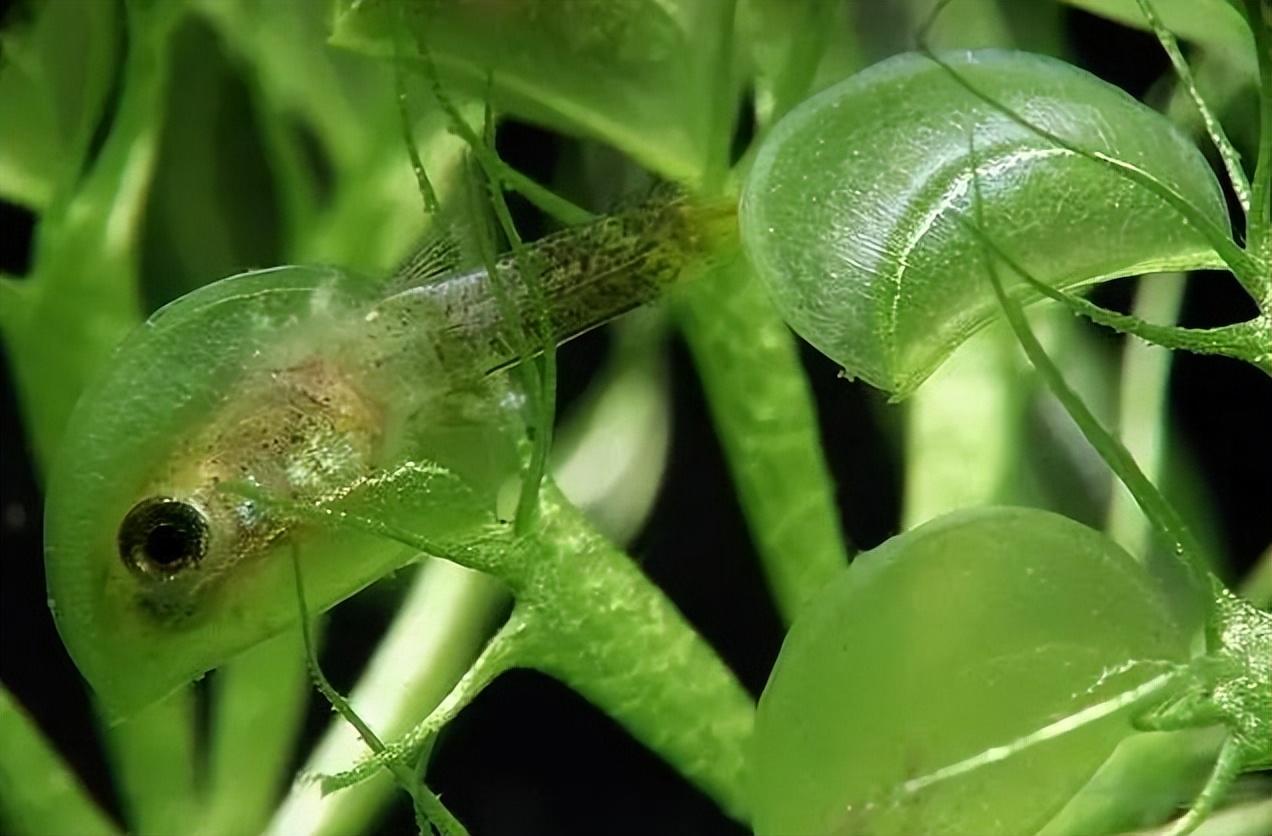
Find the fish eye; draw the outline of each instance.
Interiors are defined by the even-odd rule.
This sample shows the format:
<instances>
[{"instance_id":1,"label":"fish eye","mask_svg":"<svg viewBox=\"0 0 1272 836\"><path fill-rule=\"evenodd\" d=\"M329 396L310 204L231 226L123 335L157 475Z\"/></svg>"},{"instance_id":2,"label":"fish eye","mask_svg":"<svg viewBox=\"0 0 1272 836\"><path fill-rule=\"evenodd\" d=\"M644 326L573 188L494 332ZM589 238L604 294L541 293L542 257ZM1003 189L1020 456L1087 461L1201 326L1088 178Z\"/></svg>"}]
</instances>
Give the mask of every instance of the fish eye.
<instances>
[{"instance_id":1,"label":"fish eye","mask_svg":"<svg viewBox=\"0 0 1272 836\"><path fill-rule=\"evenodd\" d=\"M170 577L197 564L206 554L210 532L206 517L197 507L187 502L167 497L152 497L139 502L125 516L120 526L117 539L120 557L129 568L146 576Z\"/></svg>"}]
</instances>

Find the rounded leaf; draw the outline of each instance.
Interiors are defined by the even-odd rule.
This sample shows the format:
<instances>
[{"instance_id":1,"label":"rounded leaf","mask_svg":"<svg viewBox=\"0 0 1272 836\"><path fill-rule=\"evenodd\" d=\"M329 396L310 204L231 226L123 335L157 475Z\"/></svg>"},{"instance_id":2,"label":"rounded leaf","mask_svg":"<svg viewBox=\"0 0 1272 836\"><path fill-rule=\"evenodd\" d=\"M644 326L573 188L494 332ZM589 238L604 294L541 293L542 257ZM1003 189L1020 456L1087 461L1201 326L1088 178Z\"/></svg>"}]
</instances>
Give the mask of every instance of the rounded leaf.
<instances>
[{"instance_id":1,"label":"rounded leaf","mask_svg":"<svg viewBox=\"0 0 1272 836\"><path fill-rule=\"evenodd\" d=\"M746 183L741 210L742 238L748 254L792 328L853 375L902 397L918 386L958 344L996 315L997 306L985 272L981 240L962 221L972 219L971 143L974 139L986 235L1041 281L1062 288L1143 272L1219 265L1209 245L1159 194L1116 173L1108 166L1055 145L961 85L949 71L923 55L907 54L885 61L808 100L779 123L762 144ZM948 64L975 89L1074 146L1137 166L1180 194L1220 228L1228 228L1224 198L1210 168L1198 150L1162 116L1094 76L1055 59L1011 51L987 50L949 56Z\"/></svg>"},{"instance_id":2,"label":"rounded leaf","mask_svg":"<svg viewBox=\"0 0 1272 836\"><path fill-rule=\"evenodd\" d=\"M861 557L804 610L788 635L759 704L752 769L757 834L1033 834L1057 812L1133 730L1125 707L997 760L992 752L1145 683L1188 656L1189 642L1146 570L1103 534L1049 512L1019 508L993 508L953 513L896 537ZM972 762L974 767L948 775L950 766Z\"/></svg>"},{"instance_id":3,"label":"rounded leaf","mask_svg":"<svg viewBox=\"0 0 1272 836\"><path fill-rule=\"evenodd\" d=\"M389 58L426 49L446 84L492 102L496 109L568 133L590 136L612 144L669 178L692 180L698 176L714 143L720 143L727 131L714 106L716 66L723 48L722 5L691 0L571 0L566 14L557 0L519 0L515 2L421 2L405 4L392 0L338 0L332 39L339 46Z\"/></svg>"}]
</instances>

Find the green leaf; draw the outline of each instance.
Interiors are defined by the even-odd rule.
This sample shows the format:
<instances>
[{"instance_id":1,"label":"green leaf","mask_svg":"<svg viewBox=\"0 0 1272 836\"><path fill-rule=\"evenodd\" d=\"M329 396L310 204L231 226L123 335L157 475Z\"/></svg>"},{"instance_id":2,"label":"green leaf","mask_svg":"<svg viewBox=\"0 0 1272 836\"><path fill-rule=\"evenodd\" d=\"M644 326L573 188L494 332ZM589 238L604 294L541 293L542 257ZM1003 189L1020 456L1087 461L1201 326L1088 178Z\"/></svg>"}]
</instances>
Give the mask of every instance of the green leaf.
<instances>
[{"instance_id":1,"label":"green leaf","mask_svg":"<svg viewBox=\"0 0 1272 836\"><path fill-rule=\"evenodd\" d=\"M0 144L0 196L42 211L79 176L94 130L101 115L118 65L123 17L113 2L48 2L40 4L36 20L19 22L0 34L0 125L4 125L4 140Z\"/></svg>"},{"instance_id":2,"label":"green leaf","mask_svg":"<svg viewBox=\"0 0 1272 836\"><path fill-rule=\"evenodd\" d=\"M1224 736L1224 729L1211 727L1174 732L1152 732L1126 738L1092 778L1040 832L1038 836L1076 836L1104 832L1123 832L1154 825L1175 815L1182 800L1192 798L1200 791L1213 765Z\"/></svg>"},{"instance_id":3,"label":"green leaf","mask_svg":"<svg viewBox=\"0 0 1272 836\"><path fill-rule=\"evenodd\" d=\"M792 327L851 374L901 397L913 391L961 341L999 314L972 234L955 219L970 206L971 178L967 163L967 136L975 126L987 224L1003 248L1050 286L1067 288L1134 273L1222 265L1206 239L1154 190L1114 171L1111 166L1057 145L967 89L941 65L911 53L884 62L803 103L774 129L762 146L744 192L740 221L745 249ZM1174 191L1217 230L1229 228L1222 192L1202 155L1165 119L1101 80L1057 60L1021 53L991 50L951 55L948 63L967 83L1070 144L1137 169Z\"/></svg>"},{"instance_id":4,"label":"green leaf","mask_svg":"<svg viewBox=\"0 0 1272 836\"><path fill-rule=\"evenodd\" d=\"M49 834L77 834L81 836L110 836L121 832L87 793L72 770L4 686L0 686L0 776L0 826L13 836L45 836Z\"/></svg>"},{"instance_id":5,"label":"green leaf","mask_svg":"<svg viewBox=\"0 0 1272 836\"><path fill-rule=\"evenodd\" d=\"M1128 705L1166 682L1171 667L1188 659L1189 635L1176 627L1167 604L1146 571L1104 535L1058 515L1024 508L992 508L953 513L894 538L861 557L805 610L788 635L760 703L752 768L757 834L869 832L874 835L961 832L985 835L1033 832L1047 822L1105 761L1118 743L1133 734Z\"/></svg>"},{"instance_id":6,"label":"green leaf","mask_svg":"<svg viewBox=\"0 0 1272 836\"><path fill-rule=\"evenodd\" d=\"M79 392L113 347L141 319L137 295L137 240L155 160L168 75L168 35L185 10L181 3L163 3L148 7L138 6L129 19L129 49L117 111L101 150L82 179L76 181L74 190L40 216L34 248L34 265L23 289L24 311L0 319L11 355L25 420L40 470L48 465Z\"/></svg>"},{"instance_id":7,"label":"green leaf","mask_svg":"<svg viewBox=\"0 0 1272 836\"><path fill-rule=\"evenodd\" d=\"M1244 72L1256 74L1254 46L1250 31L1243 16L1236 6L1226 0L1152 0L1152 6L1167 28L1181 39L1197 42L1231 57L1241 63ZM1150 28L1136 0L1062 0L1067 4L1127 25L1146 30Z\"/></svg>"},{"instance_id":8,"label":"green leaf","mask_svg":"<svg viewBox=\"0 0 1272 836\"><path fill-rule=\"evenodd\" d=\"M385 57L419 55L420 46L430 50L446 85L482 97L488 90L496 109L568 133L592 137L615 145L649 167L672 179L697 180L722 141L716 105L716 60L733 29L720 26L724 4L667 0L576 0L564 15L554 0L494 4L437 3L432 0L340 0L332 40L337 45Z\"/></svg>"}]
</instances>

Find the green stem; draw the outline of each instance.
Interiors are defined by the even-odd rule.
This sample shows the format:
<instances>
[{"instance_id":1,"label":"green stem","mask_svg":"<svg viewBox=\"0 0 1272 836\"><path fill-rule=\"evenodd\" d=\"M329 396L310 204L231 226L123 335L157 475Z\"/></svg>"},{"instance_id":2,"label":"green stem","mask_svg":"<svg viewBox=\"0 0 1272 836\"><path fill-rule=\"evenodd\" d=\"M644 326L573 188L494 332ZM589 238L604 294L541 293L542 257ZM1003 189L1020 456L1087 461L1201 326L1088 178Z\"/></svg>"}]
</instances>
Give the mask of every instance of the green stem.
<instances>
[{"instance_id":1,"label":"green stem","mask_svg":"<svg viewBox=\"0 0 1272 836\"><path fill-rule=\"evenodd\" d=\"M493 133L481 138L470 127L441 83L427 45L417 33L417 42L426 76L438 101L449 118L452 128L468 145L484 173L494 213L509 244L537 315L538 356L523 368L534 419L535 438L525 475L515 517L517 533L525 533L533 523L539 505L538 493L547 468L547 459L551 446L555 413L557 373L555 339L539 270L528 257L524 243L517 231L503 192L503 187L514 187L504 172L512 171L498 156L493 147ZM581 223L591 219L591 215L526 179L521 188L530 183L535 186L534 196L529 192L522 193L547 213L560 212L559 218L568 223ZM501 275L489 253L484 253L488 277L497 284ZM486 125L488 132L493 129L493 118L487 106Z\"/></svg>"},{"instance_id":2,"label":"green stem","mask_svg":"<svg viewBox=\"0 0 1272 836\"><path fill-rule=\"evenodd\" d=\"M989 270L996 295L1010 324L1027 356L1056 398L1073 419L1088 441L1115 472L1145 514L1166 537L1175 553L1186 568L1197 590L1211 598L1217 593L1216 582L1206 569L1200 546L1174 510L1143 472L1124 446L1102 427L1078 394L1067 384L1034 335L1018 304L1007 295L994 267L990 265ZM1007 260L1006 254L994 247L994 256ZM1008 261L1009 266L1020 272L1020 266Z\"/></svg>"},{"instance_id":3,"label":"green stem","mask_svg":"<svg viewBox=\"0 0 1272 836\"><path fill-rule=\"evenodd\" d=\"M1207 134L1220 155L1230 182L1244 212L1249 215L1251 207L1250 185L1241 166L1239 154L1228 139L1221 124L1212 111L1201 94L1191 70L1180 49L1175 37L1158 16L1150 0L1137 0L1141 10L1172 64L1189 97L1198 111Z\"/></svg>"},{"instance_id":4,"label":"green stem","mask_svg":"<svg viewBox=\"0 0 1272 836\"><path fill-rule=\"evenodd\" d=\"M430 714L467 671L495 628L497 614L507 607L507 590L497 580L442 560L429 560L419 571L411 589L348 698L355 711L387 738L397 739ZM265 832L270 836L287 836L298 833L327 836L367 832L397 786L383 771L358 785L325 796L320 785L306 777L345 769L365 754L366 748L350 725L333 721L309 757Z\"/></svg>"},{"instance_id":5,"label":"green stem","mask_svg":"<svg viewBox=\"0 0 1272 836\"><path fill-rule=\"evenodd\" d=\"M530 571L517 597L527 628L522 640L520 663L558 678L600 708L742 822L748 819L750 803L744 780L749 741L754 720L755 704L720 658L668 600L626 555L593 530L587 520L550 485L545 487L540 530L522 546Z\"/></svg>"},{"instance_id":6,"label":"green stem","mask_svg":"<svg viewBox=\"0 0 1272 836\"><path fill-rule=\"evenodd\" d=\"M196 826L186 831L212 836L258 833L280 796L309 695L299 635L292 630L248 650L213 675L211 730L205 809Z\"/></svg>"},{"instance_id":7,"label":"green stem","mask_svg":"<svg viewBox=\"0 0 1272 836\"><path fill-rule=\"evenodd\" d=\"M683 335L693 355L713 419L765 573L783 619L790 624L806 602L846 565L849 558L835 500L835 487L825 461L813 398L793 337L742 259L738 257L713 274L683 288L677 309Z\"/></svg>"},{"instance_id":8,"label":"green stem","mask_svg":"<svg viewBox=\"0 0 1272 836\"><path fill-rule=\"evenodd\" d=\"M787 25L786 43L781 44L782 58L779 69L769 77L760 74L756 79L756 106L757 134L761 136L779 120L787 111L806 98L832 37L838 47L860 53L860 45L856 41L857 34L849 27L835 28L836 15L840 10L834 3L814 2L797 3L800 12L797 24ZM753 44L753 48L768 48L770 43ZM763 15L764 9L750 9L752 14Z\"/></svg>"},{"instance_id":9,"label":"green stem","mask_svg":"<svg viewBox=\"0 0 1272 836\"><path fill-rule=\"evenodd\" d=\"M1247 217L1247 247L1263 265L1263 294L1258 298L1262 312L1272 312L1272 277L1267 272L1272 269L1272 155L1272 9L1265 0L1245 0L1248 21L1253 35L1259 72L1260 100L1260 128L1257 160L1252 184L1251 209Z\"/></svg>"},{"instance_id":10,"label":"green stem","mask_svg":"<svg viewBox=\"0 0 1272 836\"><path fill-rule=\"evenodd\" d=\"M1024 280L1043 296L1059 302L1096 323L1136 337L1157 346L1203 354L1224 356L1246 362L1272 375L1272 317L1261 313L1251 320L1213 328L1187 328L1150 322L1136 315L1121 314L1101 307L1079 296L1047 285L1031 275L1022 274Z\"/></svg>"},{"instance_id":11,"label":"green stem","mask_svg":"<svg viewBox=\"0 0 1272 836\"><path fill-rule=\"evenodd\" d=\"M1170 349L1127 339L1123 351L1118 413L1118 433L1130 454L1139 462L1150 479L1160 477L1165 452L1167 427L1165 410L1172 355ZM1129 492L1117 483L1109 507L1106 531L1133 556L1147 555L1150 530ZM1135 302L1134 315L1148 320L1173 322L1177 318L1184 292L1185 278L1181 273L1141 279Z\"/></svg>"},{"instance_id":12,"label":"green stem","mask_svg":"<svg viewBox=\"0 0 1272 836\"><path fill-rule=\"evenodd\" d=\"M305 599L304 586L297 550L293 549L292 556L300 618L300 630L305 656L314 685L340 716L355 729L360 737L375 754L381 754L387 749L378 736L345 699L329 682L319 666L310 634L310 618ZM421 836L427 836L435 826L441 836L468 836L467 831L449 812L410 767L399 761L386 759L380 763L412 799L416 815L416 822Z\"/></svg>"},{"instance_id":13,"label":"green stem","mask_svg":"<svg viewBox=\"0 0 1272 836\"><path fill-rule=\"evenodd\" d=\"M81 784L77 776L5 687L0 685L0 783L0 830L13 836L47 836L51 834L75 834L79 836L117 836L122 832L97 805Z\"/></svg>"},{"instance_id":14,"label":"green stem","mask_svg":"<svg viewBox=\"0 0 1272 836\"><path fill-rule=\"evenodd\" d=\"M1216 808L1244 766L1242 759L1244 752L1241 744L1233 737L1229 737L1222 746L1212 772L1205 785L1186 814L1178 820L1167 830L1168 836L1186 836L1194 832Z\"/></svg>"},{"instance_id":15,"label":"green stem","mask_svg":"<svg viewBox=\"0 0 1272 836\"><path fill-rule=\"evenodd\" d=\"M1207 568L1201 548L1174 509L1146 476L1124 446L1103 427L1078 394L1068 385L1035 336L1019 304L1006 293L994 259L1000 259L1020 275L1039 281L997 246L984 229L979 177L975 176L977 161L973 142L970 152L973 176L975 224L958 215L954 217L980 241L986 271L996 297L1023 350L1052 393L1073 419L1087 440L1123 483L1146 515L1166 538L1196 589L1211 605L1226 592ZM1211 634L1207 639L1213 644L1219 637Z\"/></svg>"},{"instance_id":16,"label":"green stem","mask_svg":"<svg viewBox=\"0 0 1272 836\"><path fill-rule=\"evenodd\" d=\"M996 323L967 340L910 399L905 414L905 468L902 527L904 531L955 509L1011 501L1012 477L1018 466L1027 407L1026 380L1019 374L1009 332Z\"/></svg>"},{"instance_id":17,"label":"green stem","mask_svg":"<svg viewBox=\"0 0 1272 836\"><path fill-rule=\"evenodd\" d=\"M547 460L552 444L556 407L557 364L555 339L540 272L528 257L524 243L515 227L505 197L495 178L498 173L487 167L486 172L491 188L491 195L496 217L511 247L522 278L529 290L530 299L538 315L536 324L540 341L538 357L533 360L537 373L529 376L529 383L538 387L532 402L535 413L533 446L526 470L515 518L518 533L525 534L533 524L539 505L539 490L547 469ZM497 282L499 273L495 271L488 274Z\"/></svg>"},{"instance_id":18,"label":"green stem","mask_svg":"<svg viewBox=\"0 0 1272 836\"><path fill-rule=\"evenodd\" d=\"M1272 831L1272 799L1254 799L1229 806L1215 812L1194 831L1194 836L1264 836ZM1171 832L1169 826L1143 833L1142 836L1170 836Z\"/></svg>"},{"instance_id":19,"label":"green stem","mask_svg":"<svg viewBox=\"0 0 1272 836\"><path fill-rule=\"evenodd\" d=\"M549 481L544 486L538 527L525 537L509 537L505 526L493 531L490 537L443 552L458 563L504 580L517 600L512 615L463 679L420 726L382 754L345 773L324 779L324 786L331 790L363 780L390 763L411 763L424 745L499 673L512 667L530 667L552 675L581 693L718 802L728 813L745 820L749 806L744 784L746 757L756 707L726 666L655 585L626 556L599 534ZM422 549L434 546L400 521L328 508L325 514L304 504L279 501L272 506L295 516L373 533ZM376 484L373 490L393 496L420 489L410 468L400 470L401 481L387 479ZM356 506L385 508L383 495L356 497Z\"/></svg>"},{"instance_id":20,"label":"green stem","mask_svg":"<svg viewBox=\"0 0 1272 836\"><path fill-rule=\"evenodd\" d=\"M34 248L34 268L25 288L28 305L18 327L5 329L24 418L40 472L45 471L58 447L64 426L84 385L110 355L117 342L141 321L138 298L138 273L140 222L155 165L167 93L172 29L184 13L182 4L128 4L128 47L117 110L108 135L85 177L75 183L75 193L60 195L41 216Z\"/></svg>"},{"instance_id":21,"label":"green stem","mask_svg":"<svg viewBox=\"0 0 1272 836\"><path fill-rule=\"evenodd\" d=\"M434 95L450 119L452 129L466 142L491 181L520 194L539 209L567 226L582 224L595 219L593 214L563 198L507 165L464 119L442 86L430 51L417 31L416 36L419 58L424 74L431 84Z\"/></svg>"},{"instance_id":22,"label":"green stem","mask_svg":"<svg viewBox=\"0 0 1272 836\"><path fill-rule=\"evenodd\" d=\"M705 145L707 154L703 165L702 194L714 196L719 193L727 176L738 102L734 86L735 44L737 0L719 0L716 5L717 15L714 28L716 53L714 57L711 76L712 87Z\"/></svg>"},{"instance_id":23,"label":"green stem","mask_svg":"<svg viewBox=\"0 0 1272 836\"><path fill-rule=\"evenodd\" d=\"M197 792L194 727L195 690L188 686L120 723L112 725L105 724L105 740L118 791L122 798L130 832L142 836L165 836L186 831L199 809L200 799Z\"/></svg>"},{"instance_id":24,"label":"green stem","mask_svg":"<svg viewBox=\"0 0 1272 836\"><path fill-rule=\"evenodd\" d=\"M415 141L412 120L409 113L402 58L400 52L401 44L400 27L392 26L394 53L393 71L395 86L395 96L402 138L406 147L421 197L426 215L435 215L440 207L437 194L430 180Z\"/></svg>"}]
</instances>

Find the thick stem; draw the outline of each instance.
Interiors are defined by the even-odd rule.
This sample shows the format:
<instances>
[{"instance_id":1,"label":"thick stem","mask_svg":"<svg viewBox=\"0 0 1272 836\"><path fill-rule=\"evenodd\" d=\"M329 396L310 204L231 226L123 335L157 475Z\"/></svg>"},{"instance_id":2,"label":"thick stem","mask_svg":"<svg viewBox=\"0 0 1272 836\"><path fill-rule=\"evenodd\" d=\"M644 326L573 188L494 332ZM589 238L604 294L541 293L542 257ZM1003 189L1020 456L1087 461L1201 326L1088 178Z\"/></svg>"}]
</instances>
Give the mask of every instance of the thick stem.
<instances>
[{"instance_id":1,"label":"thick stem","mask_svg":"<svg viewBox=\"0 0 1272 836\"><path fill-rule=\"evenodd\" d=\"M825 460L812 394L793 337L740 256L700 283L684 288L677 311L710 407L712 417L764 571L782 617L789 624L803 605L847 564L849 554L840 525L833 481Z\"/></svg>"},{"instance_id":2,"label":"thick stem","mask_svg":"<svg viewBox=\"0 0 1272 836\"><path fill-rule=\"evenodd\" d=\"M282 502L272 506L298 517L376 534L423 551L444 554L462 565L501 578L516 598L513 615L470 672L468 685L461 682L426 725L406 735L406 742L386 747L389 758L399 762L439 728L438 721L454 716L491 676L511 667L529 667L552 675L584 695L716 800L730 814L744 819L748 810L742 783L755 706L728 668L660 590L624 554L598 533L550 482L541 491L540 525L525 537L513 536L506 526L495 526L487 537L446 549L411 531L411 512L392 500L406 493L424 493L420 468L404 467L366 486L368 495L344 498L363 513ZM386 760L382 756L328 782L328 786L346 786L371 774Z\"/></svg>"},{"instance_id":3,"label":"thick stem","mask_svg":"<svg viewBox=\"0 0 1272 836\"><path fill-rule=\"evenodd\" d=\"M967 340L915 394L906 405L905 442L906 448L902 527L905 531L954 509L1013 501L1013 480L1018 468L1028 401L1026 395L1027 379L1017 373L1015 349L1008 330L995 324Z\"/></svg>"},{"instance_id":4,"label":"thick stem","mask_svg":"<svg viewBox=\"0 0 1272 836\"><path fill-rule=\"evenodd\" d=\"M517 597L526 625L519 663L554 676L596 705L720 804L731 815L745 822L750 806L743 784L746 754L754 720L754 702L722 660L630 559L603 537L551 485L545 485L540 529L523 547L533 552L527 584Z\"/></svg>"}]
</instances>

